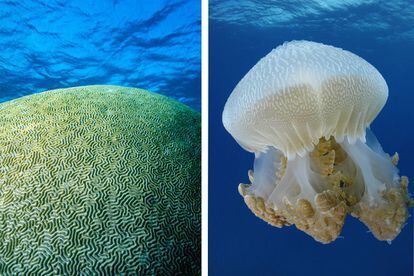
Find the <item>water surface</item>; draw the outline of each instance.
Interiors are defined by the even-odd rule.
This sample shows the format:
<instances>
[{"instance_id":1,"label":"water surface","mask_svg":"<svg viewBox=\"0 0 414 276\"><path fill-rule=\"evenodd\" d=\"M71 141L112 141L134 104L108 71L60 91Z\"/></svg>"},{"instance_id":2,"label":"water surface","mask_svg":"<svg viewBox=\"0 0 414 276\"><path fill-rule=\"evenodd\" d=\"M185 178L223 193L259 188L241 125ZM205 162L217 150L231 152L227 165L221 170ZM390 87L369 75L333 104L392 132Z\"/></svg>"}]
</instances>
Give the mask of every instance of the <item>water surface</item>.
<instances>
[{"instance_id":1,"label":"water surface","mask_svg":"<svg viewBox=\"0 0 414 276\"><path fill-rule=\"evenodd\" d=\"M137 87L160 93L177 99L200 111L200 40L200 0L175 1L159 0L152 1L116 0L82 0L66 1L62 0L22 1L9 0L0 2L0 72L0 102L25 95L51 89L93 84L108 84Z\"/></svg>"}]
</instances>

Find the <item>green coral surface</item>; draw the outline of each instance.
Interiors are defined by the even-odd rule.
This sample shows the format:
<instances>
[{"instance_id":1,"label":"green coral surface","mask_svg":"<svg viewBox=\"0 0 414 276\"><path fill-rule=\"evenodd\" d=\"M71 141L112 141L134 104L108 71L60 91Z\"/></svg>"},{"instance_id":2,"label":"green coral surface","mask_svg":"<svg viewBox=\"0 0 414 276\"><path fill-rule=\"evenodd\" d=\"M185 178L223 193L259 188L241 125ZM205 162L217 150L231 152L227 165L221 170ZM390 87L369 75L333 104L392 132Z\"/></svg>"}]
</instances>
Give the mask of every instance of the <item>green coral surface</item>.
<instances>
[{"instance_id":1,"label":"green coral surface","mask_svg":"<svg viewBox=\"0 0 414 276\"><path fill-rule=\"evenodd\" d=\"M138 89L110 86L87 86L55 90L23 97L0 105L0 275L18 274L23 275L68 275L149 274L166 275L179 274L192 275L200 273L201 189L200 157L201 123L200 114L180 103L163 96Z\"/></svg>"}]
</instances>

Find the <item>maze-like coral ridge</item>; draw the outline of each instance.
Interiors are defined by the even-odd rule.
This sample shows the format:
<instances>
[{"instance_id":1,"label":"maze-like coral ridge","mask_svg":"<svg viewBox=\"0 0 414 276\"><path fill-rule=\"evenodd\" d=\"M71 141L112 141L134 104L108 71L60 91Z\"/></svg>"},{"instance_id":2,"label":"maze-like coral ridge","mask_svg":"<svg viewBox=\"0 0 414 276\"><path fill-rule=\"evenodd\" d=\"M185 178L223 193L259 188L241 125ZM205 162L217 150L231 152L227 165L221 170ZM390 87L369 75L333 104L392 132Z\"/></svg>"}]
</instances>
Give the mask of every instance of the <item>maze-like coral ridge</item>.
<instances>
[{"instance_id":1,"label":"maze-like coral ridge","mask_svg":"<svg viewBox=\"0 0 414 276\"><path fill-rule=\"evenodd\" d=\"M165 97L142 90L109 86L91 86L51 91L0 104L0 274L40 275L145 274L169 275L176 274L194 275L200 273L200 231L201 217L200 194L201 189L200 168L200 114L183 105Z\"/></svg>"}]
</instances>

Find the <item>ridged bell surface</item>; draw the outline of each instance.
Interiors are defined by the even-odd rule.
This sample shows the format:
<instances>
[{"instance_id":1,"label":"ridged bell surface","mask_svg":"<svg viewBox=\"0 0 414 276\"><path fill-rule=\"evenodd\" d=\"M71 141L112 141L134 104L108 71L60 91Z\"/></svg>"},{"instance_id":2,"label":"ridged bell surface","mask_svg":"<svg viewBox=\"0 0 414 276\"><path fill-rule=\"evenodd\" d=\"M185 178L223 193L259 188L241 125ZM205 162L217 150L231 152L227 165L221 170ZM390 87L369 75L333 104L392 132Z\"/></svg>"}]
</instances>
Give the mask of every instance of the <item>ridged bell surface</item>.
<instances>
[{"instance_id":1,"label":"ridged bell surface","mask_svg":"<svg viewBox=\"0 0 414 276\"><path fill-rule=\"evenodd\" d=\"M258 62L243 78L236 86L226 103L223 114L223 122L225 127L238 142L246 149L253 152L263 151L266 147L271 146L280 150L290 159L297 154L301 156L310 151L318 142L320 138L333 136L337 141L341 141L345 136L352 142L357 139L365 140L365 130L383 107L388 96L387 84L379 72L365 60L350 52L334 47L318 43L306 41L292 41L279 46Z\"/></svg>"}]
</instances>

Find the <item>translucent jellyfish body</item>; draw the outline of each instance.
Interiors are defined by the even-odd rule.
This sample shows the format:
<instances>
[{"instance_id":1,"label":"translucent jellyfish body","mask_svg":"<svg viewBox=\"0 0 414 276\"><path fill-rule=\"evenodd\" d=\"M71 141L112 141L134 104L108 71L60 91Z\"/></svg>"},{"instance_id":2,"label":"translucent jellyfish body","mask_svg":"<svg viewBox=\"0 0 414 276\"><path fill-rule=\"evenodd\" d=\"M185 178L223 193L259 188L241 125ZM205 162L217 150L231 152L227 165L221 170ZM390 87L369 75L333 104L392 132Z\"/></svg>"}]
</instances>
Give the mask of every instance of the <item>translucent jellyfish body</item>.
<instances>
[{"instance_id":1,"label":"translucent jellyfish body","mask_svg":"<svg viewBox=\"0 0 414 276\"><path fill-rule=\"evenodd\" d=\"M389 88L380 73L370 64L351 52L323 44L306 41L293 41L279 46L256 64L238 84L228 99L223 112L223 125L243 148L255 153L254 171L249 171L250 184L239 184L239 191L249 208L259 217L276 227L294 225L322 243L328 243L336 239L341 232L347 213L359 218L371 231L377 239L391 241L399 234L408 216L408 208L412 203L407 190L408 181L407 177L399 177L397 168L398 154L391 157L385 153L369 127L386 102Z\"/></svg>"}]
</instances>

